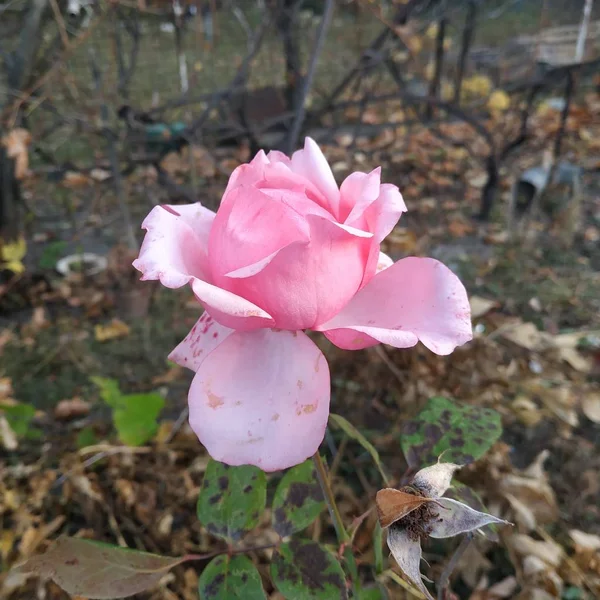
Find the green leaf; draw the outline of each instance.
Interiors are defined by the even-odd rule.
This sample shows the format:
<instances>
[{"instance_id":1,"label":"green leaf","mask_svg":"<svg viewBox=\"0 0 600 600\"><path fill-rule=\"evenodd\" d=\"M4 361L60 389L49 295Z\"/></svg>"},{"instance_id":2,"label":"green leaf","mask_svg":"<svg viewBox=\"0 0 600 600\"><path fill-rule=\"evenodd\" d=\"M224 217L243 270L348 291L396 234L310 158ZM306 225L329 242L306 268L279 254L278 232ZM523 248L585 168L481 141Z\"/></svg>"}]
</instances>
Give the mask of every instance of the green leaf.
<instances>
[{"instance_id":1,"label":"green leaf","mask_svg":"<svg viewBox=\"0 0 600 600\"><path fill-rule=\"evenodd\" d=\"M12 570L24 574L29 573L45 578L51 579L69 594L95 599L108 599L128 597L155 586L168 570L184 561L186 558L172 558L118 547L83 539L62 536L42 555L34 556Z\"/></svg>"},{"instance_id":2,"label":"green leaf","mask_svg":"<svg viewBox=\"0 0 600 600\"><path fill-rule=\"evenodd\" d=\"M350 437L360 443L363 448L370 454L378 469L386 485L388 485L388 479L382 464L378 453L374 446L370 443L358 429L343 417L332 413L329 417L330 421L341 429Z\"/></svg>"},{"instance_id":3,"label":"green leaf","mask_svg":"<svg viewBox=\"0 0 600 600\"><path fill-rule=\"evenodd\" d=\"M344 574L340 564L332 554L322 546L315 542L294 539L280 547L273 557L271 565L271 574L273 582L278 591L288 600L344 600L348 598Z\"/></svg>"},{"instance_id":4,"label":"green leaf","mask_svg":"<svg viewBox=\"0 0 600 600\"><path fill-rule=\"evenodd\" d=\"M113 420L120 440L127 445L132 446L142 445L151 439L157 431L157 418L164 406L164 400L162 396L156 393L146 393L142 394L131 394L122 396L113 413Z\"/></svg>"},{"instance_id":5,"label":"green leaf","mask_svg":"<svg viewBox=\"0 0 600 600\"><path fill-rule=\"evenodd\" d=\"M164 400L162 396L156 393L122 394L117 381L113 379L94 376L90 378L95 385L99 387L101 399L113 409L113 420L119 439L125 444L131 446L142 445L151 439L157 431L157 419L164 406Z\"/></svg>"},{"instance_id":6,"label":"green leaf","mask_svg":"<svg viewBox=\"0 0 600 600\"><path fill-rule=\"evenodd\" d=\"M367 588L362 588L357 596L358 600L388 600L388 595L384 587L377 584L372 585Z\"/></svg>"},{"instance_id":7,"label":"green leaf","mask_svg":"<svg viewBox=\"0 0 600 600\"><path fill-rule=\"evenodd\" d=\"M81 429L76 438L76 444L79 449L90 446L97 444L98 440L96 434L92 428L88 427Z\"/></svg>"},{"instance_id":8,"label":"green leaf","mask_svg":"<svg viewBox=\"0 0 600 600\"><path fill-rule=\"evenodd\" d=\"M412 420L407 421L402 425L401 436L401 446L410 467L416 468L435 463L443 452L444 462L452 462L463 465L471 463L484 455L502 434L501 416L492 409L466 405L459 405L445 397L433 397L427 403L424 409Z\"/></svg>"},{"instance_id":9,"label":"green leaf","mask_svg":"<svg viewBox=\"0 0 600 600\"><path fill-rule=\"evenodd\" d=\"M312 460L310 459L303 463L288 470L278 484L273 501L273 527L283 538L305 528L312 523L325 507L323 496Z\"/></svg>"},{"instance_id":10,"label":"green leaf","mask_svg":"<svg viewBox=\"0 0 600 600\"><path fill-rule=\"evenodd\" d=\"M93 376L89 379L99 388L101 399L107 404L113 408L117 407L122 396L118 382L114 379L106 378L97 376Z\"/></svg>"},{"instance_id":11,"label":"green leaf","mask_svg":"<svg viewBox=\"0 0 600 600\"><path fill-rule=\"evenodd\" d=\"M200 521L210 533L226 539L235 541L240 539L242 535L257 525L261 514L264 510L266 501L266 474L257 467L247 466L232 467L216 461L210 460L206 470L197 505L197 514Z\"/></svg>"},{"instance_id":12,"label":"green leaf","mask_svg":"<svg viewBox=\"0 0 600 600\"><path fill-rule=\"evenodd\" d=\"M35 408L27 404L20 404L10 405L0 404L0 409L4 414L10 426L17 438L24 438L29 436L32 432L30 428L31 422L35 414Z\"/></svg>"},{"instance_id":13,"label":"green leaf","mask_svg":"<svg viewBox=\"0 0 600 600\"><path fill-rule=\"evenodd\" d=\"M56 265L57 261L64 255L68 247L68 243L64 241L56 241L48 244L44 247L38 262L39 269L53 269Z\"/></svg>"},{"instance_id":14,"label":"green leaf","mask_svg":"<svg viewBox=\"0 0 600 600\"><path fill-rule=\"evenodd\" d=\"M204 570L199 580L199 597L203 600L266 600L260 575L252 562L248 557L241 555L230 557L223 555L213 559Z\"/></svg>"}]
</instances>

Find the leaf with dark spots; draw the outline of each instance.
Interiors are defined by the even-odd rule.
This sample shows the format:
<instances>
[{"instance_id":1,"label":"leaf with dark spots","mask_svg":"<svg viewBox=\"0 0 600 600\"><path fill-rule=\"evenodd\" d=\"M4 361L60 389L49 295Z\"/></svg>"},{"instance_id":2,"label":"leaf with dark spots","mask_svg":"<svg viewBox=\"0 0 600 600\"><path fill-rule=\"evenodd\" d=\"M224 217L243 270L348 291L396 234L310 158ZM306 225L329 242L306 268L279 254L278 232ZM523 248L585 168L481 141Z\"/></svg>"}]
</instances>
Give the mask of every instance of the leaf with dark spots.
<instances>
[{"instance_id":1,"label":"leaf with dark spots","mask_svg":"<svg viewBox=\"0 0 600 600\"><path fill-rule=\"evenodd\" d=\"M491 409L468 405L460 405L449 399L442 397L433 397L427 403L422 411L413 419L403 423L401 431L401 446L410 468L418 468L436 462L442 453L444 462L451 462L463 465L471 463L484 455L502 434L501 416L497 412Z\"/></svg>"},{"instance_id":2,"label":"leaf with dark spots","mask_svg":"<svg viewBox=\"0 0 600 600\"><path fill-rule=\"evenodd\" d=\"M197 505L197 514L200 521L210 533L231 541L237 541L247 532L256 526L265 507L266 499L266 475L258 468L250 466L229 467L214 460L210 460L205 474Z\"/></svg>"},{"instance_id":3,"label":"leaf with dark spots","mask_svg":"<svg viewBox=\"0 0 600 600\"><path fill-rule=\"evenodd\" d=\"M288 470L280 482L276 490L273 502L273 528L283 537L288 536L305 528L312 523L325 507L322 494L312 460L309 459L303 463Z\"/></svg>"},{"instance_id":4,"label":"leaf with dark spots","mask_svg":"<svg viewBox=\"0 0 600 600\"><path fill-rule=\"evenodd\" d=\"M155 586L170 569L183 562L186 558L173 558L119 547L84 539L61 536L44 554L35 556L14 568L13 572L32 574L44 578L51 579L69 594L75 596L82 596L92 599L108 599L129 597Z\"/></svg>"},{"instance_id":5,"label":"leaf with dark spots","mask_svg":"<svg viewBox=\"0 0 600 600\"><path fill-rule=\"evenodd\" d=\"M344 573L340 564L332 554L322 546L315 542L300 540L294 540L282 545L274 555L271 565L271 574L275 588L288 600L344 600L348 598Z\"/></svg>"},{"instance_id":6,"label":"leaf with dark spots","mask_svg":"<svg viewBox=\"0 0 600 600\"><path fill-rule=\"evenodd\" d=\"M231 557L222 555L213 559L206 567L199 578L198 587L200 600L266 600L260 575L256 568L250 559L242 554Z\"/></svg>"}]
</instances>

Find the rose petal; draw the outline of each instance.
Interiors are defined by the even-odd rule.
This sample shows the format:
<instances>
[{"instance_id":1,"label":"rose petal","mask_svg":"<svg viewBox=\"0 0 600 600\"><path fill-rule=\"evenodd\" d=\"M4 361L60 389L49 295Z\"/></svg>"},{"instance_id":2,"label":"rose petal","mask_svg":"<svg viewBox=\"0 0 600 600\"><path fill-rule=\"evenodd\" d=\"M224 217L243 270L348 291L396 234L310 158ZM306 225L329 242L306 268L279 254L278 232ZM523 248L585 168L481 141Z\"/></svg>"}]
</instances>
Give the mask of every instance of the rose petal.
<instances>
[{"instance_id":1,"label":"rose petal","mask_svg":"<svg viewBox=\"0 0 600 600\"><path fill-rule=\"evenodd\" d=\"M190 425L213 458L231 465L253 464L266 471L284 469L300 463L316 452L323 438L329 412L330 380L327 362L317 346L302 332L263 330L249 332L234 332L205 358L198 369L189 393Z\"/></svg>"},{"instance_id":2,"label":"rose petal","mask_svg":"<svg viewBox=\"0 0 600 600\"><path fill-rule=\"evenodd\" d=\"M407 211L406 206L397 186L390 184L381 184L379 197L365 209L362 218L366 219L368 225L367 229L373 232L377 241L380 242L392 231L400 218L402 213Z\"/></svg>"},{"instance_id":3,"label":"rose petal","mask_svg":"<svg viewBox=\"0 0 600 600\"><path fill-rule=\"evenodd\" d=\"M462 503L452 499L446 498L441 498L436 501L441 507L435 509L439 514L438 518L430 523L431 528L429 535L434 538L445 538L452 537L459 534L479 529L484 526L492 523L509 525L510 523L486 513L477 511Z\"/></svg>"},{"instance_id":4,"label":"rose petal","mask_svg":"<svg viewBox=\"0 0 600 600\"><path fill-rule=\"evenodd\" d=\"M204 278L209 274L206 256L209 234L216 214L198 203L186 205L164 205L153 208L141 225L147 231L138 257L132 265L143 274L142 280L152 280L159 279L164 286L171 288L181 287L190 281L190 276Z\"/></svg>"},{"instance_id":5,"label":"rose petal","mask_svg":"<svg viewBox=\"0 0 600 600\"><path fill-rule=\"evenodd\" d=\"M452 463L437 463L437 464L424 468L418 471L413 478L411 483L420 490L427 496L433 498L439 498L446 492L450 485L454 473L462 466Z\"/></svg>"},{"instance_id":6,"label":"rose petal","mask_svg":"<svg viewBox=\"0 0 600 600\"><path fill-rule=\"evenodd\" d=\"M214 318L227 327L244 330L261 327L268 327L274 323L270 315L254 304L230 292L212 285L206 252L215 214L198 203L189 205L156 206L143 222L142 227L147 230L138 258L133 262L133 266L143 273L142 280L160 280L163 285L170 288L177 288L190 283L195 294Z\"/></svg>"},{"instance_id":7,"label":"rose petal","mask_svg":"<svg viewBox=\"0 0 600 600\"><path fill-rule=\"evenodd\" d=\"M339 210L340 193L331 169L325 157L316 142L308 136L305 140L304 149L296 151L291 158L291 168L294 172L303 176L314 184L328 200L331 213L337 218Z\"/></svg>"},{"instance_id":8,"label":"rose petal","mask_svg":"<svg viewBox=\"0 0 600 600\"><path fill-rule=\"evenodd\" d=\"M204 359L234 331L218 323L205 311L183 341L169 354L168 358L179 365L190 369L196 372Z\"/></svg>"},{"instance_id":9,"label":"rose petal","mask_svg":"<svg viewBox=\"0 0 600 600\"><path fill-rule=\"evenodd\" d=\"M324 333L335 344L345 349L358 349L379 342L402 348L414 346L419 340L433 352L443 355L451 353L456 347L472 339L470 308L465 289L456 275L441 263L433 259L411 257L399 261L374 276L335 317L316 328ZM349 345L347 341L352 339L347 333L340 331L348 329L367 335L370 341L363 336L354 337L355 345Z\"/></svg>"},{"instance_id":10,"label":"rose petal","mask_svg":"<svg viewBox=\"0 0 600 600\"><path fill-rule=\"evenodd\" d=\"M390 550L403 573L425 596L429 600L434 600L424 584L422 578L420 571L420 564L422 553L419 539L414 540L402 526L397 524L392 524L388 530L387 543Z\"/></svg>"},{"instance_id":11,"label":"rose petal","mask_svg":"<svg viewBox=\"0 0 600 600\"><path fill-rule=\"evenodd\" d=\"M295 211L283 203L274 201L271 197L252 186L240 185L224 196L221 207L216 216L209 238L208 248L209 261L215 284L226 286L222 279L227 274L260 263L291 244L309 241L309 229L305 220ZM287 191L281 190L281 195L285 195Z\"/></svg>"},{"instance_id":12,"label":"rose petal","mask_svg":"<svg viewBox=\"0 0 600 600\"><path fill-rule=\"evenodd\" d=\"M340 220L348 224L357 222L369 205L376 201L380 193L380 185L381 169L379 166L368 174L360 172L355 172L349 175L342 183L340 187Z\"/></svg>"},{"instance_id":13,"label":"rose petal","mask_svg":"<svg viewBox=\"0 0 600 600\"><path fill-rule=\"evenodd\" d=\"M273 317L278 328L294 330L308 329L330 318L340 310L358 290L362 281L372 239L345 229L338 224L315 215L307 215L306 221L310 226L310 241L308 245L297 243L283 249L257 274L244 278L231 278L227 281L219 280L219 284L261 307Z\"/></svg>"}]
</instances>

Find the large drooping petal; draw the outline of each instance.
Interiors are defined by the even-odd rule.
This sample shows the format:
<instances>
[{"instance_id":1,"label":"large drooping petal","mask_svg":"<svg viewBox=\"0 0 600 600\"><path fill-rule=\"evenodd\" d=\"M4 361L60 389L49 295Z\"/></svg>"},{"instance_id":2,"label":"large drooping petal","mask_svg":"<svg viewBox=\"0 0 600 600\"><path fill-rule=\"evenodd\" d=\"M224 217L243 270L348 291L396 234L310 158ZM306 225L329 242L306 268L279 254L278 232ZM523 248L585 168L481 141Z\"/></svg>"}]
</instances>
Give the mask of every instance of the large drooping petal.
<instances>
[{"instance_id":1,"label":"large drooping petal","mask_svg":"<svg viewBox=\"0 0 600 600\"><path fill-rule=\"evenodd\" d=\"M441 355L449 354L458 346L472 339L470 308L465 288L456 275L441 263L433 259L411 257L399 261L376 274L335 317L317 327L335 344L344 349L359 349L380 342L401 348L414 346L419 340L430 350ZM348 330L361 334L352 337Z\"/></svg>"},{"instance_id":2,"label":"large drooping petal","mask_svg":"<svg viewBox=\"0 0 600 600\"><path fill-rule=\"evenodd\" d=\"M329 412L330 380L326 359L314 343L302 332L262 329L250 332L234 332L210 353L199 366L189 393L190 425L213 458L231 465L253 464L266 471L284 469L300 463L316 452L323 438Z\"/></svg>"},{"instance_id":3,"label":"large drooping petal","mask_svg":"<svg viewBox=\"0 0 600 600\"><path fill-rule=\"evenodd\" d=\"M406 530L400 524L392 524L388 530L387 543L392 554L398 565L404 574L425 596L429 600L434 600L430 593L424 585L420 570L420 564L422 552L419 538L413 539Z\"/></svg>"},{"instance_id":4,"label":"large drooping petal","mask_svg":"<svg viewBox=\"0 0 600 600\"><path fill-rule=\"evenodd\" d=\"M452 499L446 498L441 498L437 500L439 507L434 508L439 515L435 520L429 523L430 528L429 535L434 538L447 538L471 531L477 530L486 525L493 524L510 524L510 523L486 513L477 511L462 503Z\"/></svg>"},{"instance_id":5,"label":"large drooping petal","mask_svg":"<svg viewBox=\"0 0 600 600\"><path fill-rule=\"evenodd\" d=\"M169 354L168 358L179 365L190 369L196 372L201 364L207 356L231 334L235 330L222 326L217 322L205 311L182 342Z\"/></svg>"},{"instance_id":6,"label":"large drooping petal","mask_svg":"<svg viewBox=\"0 0 600 600\"><path fill-rule=\"evenodd\" d=\"M427 496L433 498L439 498L446 492L449 487L454 473L462 466L452 463L439 463L422 469L416 473L411 482L414 486L421 490Z\"/></svg>"},{"instance_id":7,"label":"large drooping petal","mask_svg":"<svg viewBox=\"0 0 600 600\"><path fill-rule=\"evenodd\" d=\"M318 145L308 136L305 140L304 148L295 152L291 159L291 167L292 171L303 176L314 184L327 199L329 203L330 210L333 216L337 218L339 212L340 192L330 167L326 159Z\"/></svg>"},{"instance_id":8,"label":"large drooping petal","mask_svg":"<svg viewBox=\"0 0 600 600\"><path fill-rule=\"evenodd\" d=\"M218 284L260 306L275 319L276 327L291 330L308 329L336 314L355 294L361 283L372 242L372 235L352 229L316 215L306 215L306 221L310 227L310 240L309 244L297 243L285 247L256 273L244 278L220 278Z\"/></svg>"},{"instance_id":9,"label":"large drooping petal","mask_svg":"<svg viewBox=\"0 0 600 600\"><path fill-rule=\"evenodd\" d=\"M177 288L189 283L196 296L205 307L222 325L243 330L261 327L268 327L274 323L270 315L253 303L230 292L219 288L212 284L207 255L208 241L215 217L214 213L198 204L156 206L143 222L142 227L147 230L138 258L133 262L133 266L142 272L142 280L160 280L166 287Z\"/></svg>"}]
</instances>

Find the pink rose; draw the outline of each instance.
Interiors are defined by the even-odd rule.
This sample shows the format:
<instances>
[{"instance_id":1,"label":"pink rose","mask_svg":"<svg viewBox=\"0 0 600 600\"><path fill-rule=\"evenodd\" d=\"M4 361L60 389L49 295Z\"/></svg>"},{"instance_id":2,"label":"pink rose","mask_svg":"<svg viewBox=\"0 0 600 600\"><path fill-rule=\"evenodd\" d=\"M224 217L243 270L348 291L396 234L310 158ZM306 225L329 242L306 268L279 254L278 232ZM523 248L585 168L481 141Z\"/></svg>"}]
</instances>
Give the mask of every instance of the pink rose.
<instances>
[{"instance_id":1,"label":"pink rose","mask_svg":"<svg viewBox=\"0 0 600 600\"><path fill-rule=\"evenodd\" d=\"M324 436L329 410L330 386L329 368L323 354L302 330L321 331L334 344L345 349L362 349L381 342L402 348L414 346L419 340L434 353L448 354L472 338L469 303L462 283L448 268L434 259L409 257L395 263L379 251L381 240L390 233L406 207L396 185L380 184L380 168L368 174L356 172L347 177L339 188L319 146L308 137L303 148L289 158L280 152L260 153L248 164L240 165L231 176L217 214L198 204L154 207L141 226L147 231L138 259L133 263L146 280L159 279L166 287L177 288L189 284L205 311L186 338L170 353L170 359L196 372L189 394L190 424L214 459L233 465L253 464L269 472L298 464L316 452Z\"/></svg>"}]
</instances>

